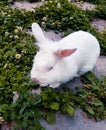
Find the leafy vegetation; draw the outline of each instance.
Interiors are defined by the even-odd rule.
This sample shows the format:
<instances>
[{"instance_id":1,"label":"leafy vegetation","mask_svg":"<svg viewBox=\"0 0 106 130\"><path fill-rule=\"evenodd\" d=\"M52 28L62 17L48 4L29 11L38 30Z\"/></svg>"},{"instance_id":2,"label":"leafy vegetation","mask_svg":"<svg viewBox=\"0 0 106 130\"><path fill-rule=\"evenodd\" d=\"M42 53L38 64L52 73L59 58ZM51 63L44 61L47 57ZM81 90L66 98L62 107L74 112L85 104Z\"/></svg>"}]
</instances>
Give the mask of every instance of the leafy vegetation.
<instances>
[{"instance_id":1,"label":"leafy vegetation","mask_svg":"<svg viewBox=\"0 0 106 130\"><path fill-rule=\"evenodd\" d=\"M67 113L72 117L74 116L75 110L77 107L81 107L83 110L87 112L89 117L91 118L95 118L96 121L100 121L102 119L106 118L106 100L105 102L106 94L106 77L105 77L102 79L97 79L94 75L93 73L89 73L84 76L86 77L82 77L82 82L84 83L84 87L82 88L77 88L77 93L75 94L74 95L73 91L64 87L63 88L62 90L56 91L54 89L50 88L43 88L41 94L39 95L35 95L31 94L31 89L33 89L33 87L31 88L27 87L23 92L21 92L17 101L10 104L4 104L1 106L0 107L0 111L1 115L5 120L14 121L16 122L14 129L18 130L19 128L23 128L21 129L26 130L26 128L29 130L35 129L38 130L43 130L42 126L40 124L40 117L44 117L48 123L52 124L56 122L55 112L60 111L65 114Z\"/></svg>"},{"instance_id":2,"label":"leafy vegetation","mask_svg":"<svg viewBox=\"0 0 106 130\"><path fill-rule=\"evenodd\" d=\"M84 30L89 29L88 31L93 29L92 28L90 24L86 14L85 11L81 10L82 9L77 8L77 6L73 4L68 4L70 3L66 0L60 0L62 1L57 0L53 0L55 1L48 0L48 2L47 2L42 6L40 8L36 9L35 13L36 19L37 19L39 23L41 23L42 26L48 29L52 29L62 31L68 31L66 30L70 28L70 29L75 31L76 30L80 30L80 29Z\"/></svg>"},{"instance_id":3,"label":"leafy vegetation","mask_svg":"<svg viewBox=\"0 0 106 130\"><path fill-rule=\"evenodd\" d=\"M92 117L93 117L98 121L102 119L106 118L106 76L102 79L97 79L92 73L88 73L85 77L82 77L82 82L84 83L84 87L76 90L78 92L75 94L73 94L73 91L65 88L65 87L61 90L57 91L51 88L43 88L40 95L36 95L30 94L32 90L37 88L38 86L33 83L30 79L30 72L33 58L36 52L36 48L33 44L34 40L33 36L31 36L29 32L31 24L36 21L46 30L51 29L55 30L57 32L64 31L66 35L74 31L82 29L90 32L94 34L98 39L100 43L101 49L101 54L106 55L106 31L99 33L93 28L91 24L91 20L95 17L99 17L101 14L96 12L98 11L96 9L91 16L91 12L82 10L68 1L69 0L50 0L46 1L44 5L39 8L32 9L31 11L26 12L25 10L11 9L9 4L14 2L13 0L3 1L1 0L0 3L0 60L0 118L0 125L4 120L10 122L14 121L15 123L14 129L17 130L21 128L24 130L45 130L40 124L40 118L42 117L46 119L48 123L52 124L56 122L55 113L60 110L63 114L67 113L71 116L74 116L75 110L77 107L81 107L85 111ZM13 92L18 90L19 96L17 101L13 103ZM105 18L105 13L102 13L102 19Z\"/></svg>"},{"instance_id":4,"label":"leafy vegetation","mask_svg":"<svg viewBox=\"0 0 106 130\"><path fill-rule=\"evenodd\" d=\"M105 106L106 102L105 100L106 96L106 77L99 79L97 79L95 75L93 74L95 73L89 73L85 75L83 79L82 77L82 80L84 84L84 89L79 89L77 90L78 96L78 103L80 103L80 105L83 109L84 110L88 112L88 113L94 117L95 117L96 120L99 121L104 118L106 118L106 104Z\"/></svg>"},{"instance_id":5,"label":"leafy vegetation","mask_svg":"<svg viewBox=\"0 0 106 130\"><path fill-rule=\"evenodd\" d=\"M106 2L105 0L83 0L85 2L89 2L95 4L105 4ZM82 0L80 0L78 0L80 1Z\"/></svg>"},{"instance_id":6,"label":"leafy vegetation","mask_svg":"<svg viewBox=\"0 0 106 130\"><path fill-rule=\"evenodd\" d=\"M105 12L106 7L106 3L102 5L98 5L95 10L94 13L94 17L103 18L101 19L106 19L106 10Z\"/></svg>"}]
</instances>

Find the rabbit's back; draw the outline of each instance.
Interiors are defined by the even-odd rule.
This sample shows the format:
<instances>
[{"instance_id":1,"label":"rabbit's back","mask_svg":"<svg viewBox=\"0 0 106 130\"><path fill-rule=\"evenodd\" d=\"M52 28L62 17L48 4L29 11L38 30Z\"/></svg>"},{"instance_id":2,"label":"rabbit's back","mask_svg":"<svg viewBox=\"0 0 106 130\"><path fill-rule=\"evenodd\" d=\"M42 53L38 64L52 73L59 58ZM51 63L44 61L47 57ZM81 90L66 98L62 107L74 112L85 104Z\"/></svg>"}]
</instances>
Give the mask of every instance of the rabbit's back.
<instances>
[{"instance_id":1,"label":"rabbit's back","mask_svg":"<svg viewBox=\"0 0 106 130\"><path fill-rule=\"evenodd\" d=\"M99 47L100 49L99 44L96 38L91 34L87 32L83 31L79 31L72 33L67 36L58 42L61 43L58 45L64 48L64 47L67 48L65 47L69 48L67 47L72 48L76 48L81 49L92 48L90 49L97 47L99 50Z\"/></svg>"}]
</instances>

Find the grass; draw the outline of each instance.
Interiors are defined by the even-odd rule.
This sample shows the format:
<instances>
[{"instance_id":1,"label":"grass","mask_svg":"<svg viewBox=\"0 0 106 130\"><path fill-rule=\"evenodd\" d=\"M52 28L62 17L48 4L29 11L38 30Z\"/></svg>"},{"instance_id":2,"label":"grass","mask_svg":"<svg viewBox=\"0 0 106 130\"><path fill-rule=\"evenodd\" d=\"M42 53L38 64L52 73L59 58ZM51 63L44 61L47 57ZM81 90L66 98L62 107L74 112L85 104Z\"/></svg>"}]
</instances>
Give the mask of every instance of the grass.
<instances>
[{"instance_id":1,"label":"grass","mask_svg":"<svg viewBox=\"0 0 106 130\"><path fill-rule=\"evenodd\" d=\"M59 91L54 91L56 90L50 88L46 88L42 89L41 95L32 95L30 92L38 87L38 86L33 83L30 78L30 72L33 58L36 53L36 48L33 43L34 43L34 38L28 32L33 22L38 22L45 30L52 29L57 33L62 31L65 32L65 36L71 32L82 29L83 30L88 31L96 36L100 43L101 49L101 55L106 55L106 31L99 33L92 27L91 22L92 19L100 16L100 11L97 15L97 9L91 16L91 12L82 10L76 6L70 3L66 0L55 0L51 1L49 0L39 8L34 9L31 11L27 12L24 10L20 10L16 9L12 10L9 6L10 3L15 1L0 1L0 45L0 89L0 124L4 120L8 122L16 121L16 124L14 129L18 130L20 127L24 130L44 130L39 121L40 117L44 117L50 124L55 123L56 119L55 118L55 112L60 111L63 113L67 113L71 116L74 116L75 111L78 106L88 113L88 115L98 121L102 119L106 118L106 104L105 100L106 96L106 78L101 79L97 79L93 74L94 73L89 73L82 78L82 80L84 87L77 90L76 96L72 90L68 90L65 88ZM16 102L13 102L13 91L18 91L20 96ZM102 16L102 18L105 18L105 12ZM52 116L52 120L48 117Z\"/></svg>"}]
</instances>

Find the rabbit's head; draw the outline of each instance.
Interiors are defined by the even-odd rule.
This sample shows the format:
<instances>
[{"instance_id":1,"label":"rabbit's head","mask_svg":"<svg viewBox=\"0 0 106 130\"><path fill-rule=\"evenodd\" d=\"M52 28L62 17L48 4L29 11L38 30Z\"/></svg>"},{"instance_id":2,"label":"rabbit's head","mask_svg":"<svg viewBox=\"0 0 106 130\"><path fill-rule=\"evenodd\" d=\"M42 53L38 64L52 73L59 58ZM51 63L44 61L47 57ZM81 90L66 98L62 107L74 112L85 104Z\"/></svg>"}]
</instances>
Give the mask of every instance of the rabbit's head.
<instances>
[{"instance_id":1,"label":"rabbit's head","mask_svg":"<svg viewBox=\"0 0 106 130\"><path fill-rule=\"evenodd\" d=\"M33 65L31 71L31 79L37 83L41 85L39 86L46 86L54 84L60 84L61 76L62 70L63 72L65 68L63 68L64 64L64 62L60 62L66 57L67 57L72 54L77 50L75 49L61 49L57 44L57 43L47 39L44 35L43 32L37 23L33 23L32 26L32 30L35 37L37 41L37 45L39 46L39 50L34 58L33 63Z\"/></svg>"}]
</instances>

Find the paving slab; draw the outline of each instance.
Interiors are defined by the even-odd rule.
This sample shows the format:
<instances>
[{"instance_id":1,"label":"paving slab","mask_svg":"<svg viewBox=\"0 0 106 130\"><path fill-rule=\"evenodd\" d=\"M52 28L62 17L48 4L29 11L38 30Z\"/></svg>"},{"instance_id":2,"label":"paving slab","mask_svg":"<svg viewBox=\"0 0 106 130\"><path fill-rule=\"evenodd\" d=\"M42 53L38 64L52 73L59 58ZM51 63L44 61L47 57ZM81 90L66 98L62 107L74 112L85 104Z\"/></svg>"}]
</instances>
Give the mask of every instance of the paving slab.
<instances>
[{"instance_id":1,"label":"paving slab","mask_svg":"<svg viewBox=\"0 0 106 130\"><path fill-rule=\"evenodd\" d=\"M98 76L106 76L106 56L100 56L98 60L97 61L96 66L94 70L95 74Z\"/></svg>"},{"instance_id":2,"label":"paving slab","mask_svg":"<svg viewBox=\"0 0 106 130\"><path fill-rule=\"evenodd\" d=\"M56 124L52 125L49 125L43 118L41 121L42 127L43 125L46 129L47 130L106 130L106 120L99 122L94 122L91 120L85 120L85 119L82 115L83 111L81 109L77 109L74 117L70 117L69 115L64 115L60 113L61 112L56 113Z\"/></svg>"}]
</instances>

